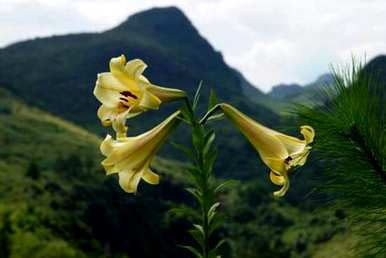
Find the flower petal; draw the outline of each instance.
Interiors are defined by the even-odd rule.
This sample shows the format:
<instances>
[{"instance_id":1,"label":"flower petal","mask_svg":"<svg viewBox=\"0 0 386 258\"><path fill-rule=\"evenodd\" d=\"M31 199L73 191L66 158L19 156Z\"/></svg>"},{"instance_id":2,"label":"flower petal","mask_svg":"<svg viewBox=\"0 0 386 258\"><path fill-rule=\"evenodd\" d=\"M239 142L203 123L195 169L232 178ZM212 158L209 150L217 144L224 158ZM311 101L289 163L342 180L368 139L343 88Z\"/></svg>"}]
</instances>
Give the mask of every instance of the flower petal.
<instances>
[{"instance_id":1,"label":"flower petal","mask_svg":"<svg viewBox=\"0 0 386 258\"><path fill-rule=\"evenodd\" d=\"M312 127L307 125L304 125L300 127L301 129L301 131L300 131L302 135L303 135L306 142L308 144L313 142L315 135L315 131Z\"/></svg>"},{"instance_id":2,"label":"flower petal","mask_svg":"<svg viewBox=\"0 0 386 258\"><path fill-rule=\"evenodd\" d=\"M277 137L284 146L286 149L288 153L288 156L291 156L298 153L302 153L304 150L306 146L306 142L303 140L298 139L294 137L279 133L278 132L275 136Z\"/></svg>"},{"instance_id":3,"label":"flower petal","mask_svg":"<svg viewBox=\"0 0 386 258\"><path fill-rule=\"evenodd\" d=\"M120 100L121 95L120 92L115 89L108 88L104 87L104 83L103 85L100 80L101 76L98 76L98 78L96 82L96 85L93 92L97 99L104 105L110 108L115 108L119 106Z\"/></svg>"},{"instance_id":4,"label":"flower petal","mask_svg":"<svg viewBox=\"0 0 386 258\"><path fill-rule=\"evenodd\" d=\"M157 185L155 184L159 184L160 178L158 174L154 173L151 169L147 169L146 172L145 170L142 176L143 180L150 184Z\"/></svg>"},{"instance_id":5,"label":"flower petal","mask_svg":"<svg viewBox=\"0 0 386 258\"><path fill-rule=\"evenodd\" d=\"M97 115L98 117L101 121L103 126L108 127L106 126L111 126L113 121L117 116L119 114L117 108L110 108L104 105L102 105L98 108Z\"/></svg>"},{"instance_id":6,"label":"flower petal","mask_svg":"<svg viewBox=\"0 0 386 258\"><path fill-rule=\"evenodd\" d=\"M120 55L119 57L115 57L110 59L109 67L111 72L114 76L118 75L122 76L121 75L125 73L125 69L124 68L126 61L126 59L124 55Z\"/></svg>"},{"instance_id":7,"label":"flower petal","mask_svg":"<svg viewBox=\"0 0 386 258\"><path fill-rule=\"evenodd\" d=\"M155 110L159 109L160 103L161 105L161 100L157 97L151 93L146 90L145 89L142 95L139 105L139 106L145 109L151 109Z\"/></svg>"},{"instance_id":8,"label":"flower petal","mask_svg":"<svg viewBox=\"0 0 386 258\"><path fill-rule=\"evenodd\" d=\"M127 75L137 80L139 80L142 74L147 67L147 66L142 60L138 59L135 59L128 61L126 65L125 66L125 70L127 74ZM145 80L147 80L146 78Z\"/></svg>"},{"instance_id":9,"label":"flower petal","mask_svg":"<svg viewBox=\"0 0 386 258\"><path fill-rule=\"evenodd\" d=\"M117 175L119 175L119 183L121 187L125 192L130 193L136 193L138 185L142 176L142 173L138 171L130 170L132 171L127 171L121 172Z\"/></svg>"},{"instance_id":10,"label":"flower petal","mask_svg":"<svg viewBox=\"0 0 386 258\"><path fill-rule=\"evenodd\" d=\"M186 97L186 92L183 91L178 89L168 88L158 86L153 84L149 84L147 88L146 88L149 92L153 94L160 99L161 102L167 102L179 99Z\"/></svg>"},{"instance_id":11,"label":"flower petal","mask_svg":"<svg viewBox=\"0 0 386 258\"><path fill-rule=\"evenodd\" d=\"M280 186L284 185L285 181L284 182L284 177L275 173L276 172L271 171L270 174L270 178L273 184L274 183L276 185Z\"/></svg>"},{"instance_id":12,"label":"flower petal","mask_svg":"<svg viewBox=\"0 0 386 258\"><path fill-rule=\"evenodd\" d=\"M124 89L121 91L129 91L129 92L137 97L140 95L140 89L139 87L137 78L131 74L128 73L125 65L126 59L124 55L114 58L110 59L110 70L113 77L117 80L123 85L124 85Z\"/></svg>"},{"instance_id":13,"label":"flower petal","mask_svg":"<svg viewBox=\"0 0 386 258\"><path fill-rule=\"evenodd\" d=\"M285 195L288 190L290 186L290 184L287 173L284 173L281 180L283 180L283 184L281 189L278 191L276 191L272 194L276 197L281 197Z\"/></svg>"},{"instance_id":14,"label":"flower petal","mask_svg":"<svg viewBox=\"0 0 386 258\"><path fill-rule=\"evenodd\" d=\"M288 153L286 149L279 139L272 134L272 130L264 126L253 120L235 108L227 104L219 104L225 114L239 129L259 153L263 160L268 158L273 159L283 160L288 157Z\"/></svg>"},{"instance_id":15,"label":"flower petal","mask_svg":"<svg viewBox=\"0 0 386 258\"><path fill-rule=\"evenodd\" d=\"M286 172L288 168L283 159L280 159L265 157L266 156L262 157L263 162L272 170L277 172L277 173L281 174Z\"/></svg>"}]
</instances>

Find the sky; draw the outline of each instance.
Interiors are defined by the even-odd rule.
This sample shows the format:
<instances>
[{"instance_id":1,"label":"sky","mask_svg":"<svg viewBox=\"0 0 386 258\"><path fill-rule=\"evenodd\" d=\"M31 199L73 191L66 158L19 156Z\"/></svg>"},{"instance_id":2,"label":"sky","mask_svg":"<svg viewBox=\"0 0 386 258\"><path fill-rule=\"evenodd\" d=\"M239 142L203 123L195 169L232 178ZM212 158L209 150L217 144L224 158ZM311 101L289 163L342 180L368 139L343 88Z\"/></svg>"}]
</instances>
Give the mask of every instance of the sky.
<instances>
[{"instance_id":1,"label":"sky","mask_svg":"<svg viewBox=\"0 0 386 258\"><path fill-rule=\"evenodd\" d=\"M203 36L218 50L222 52L227 63L241 71L246 78L259 88L266 92L274 85L282 83L296 83L305 84L313 81L320 75L329 71L332 66L341 66L347 64L353 56L368 60L377 55L386 53L386 1L381 0L224 0L0 0L0 47L22 40L31 38L69 33L102 31L113 27L125 20L131 14L157 6L176 6L182 9Z\"/></svg>"}]
</instances>

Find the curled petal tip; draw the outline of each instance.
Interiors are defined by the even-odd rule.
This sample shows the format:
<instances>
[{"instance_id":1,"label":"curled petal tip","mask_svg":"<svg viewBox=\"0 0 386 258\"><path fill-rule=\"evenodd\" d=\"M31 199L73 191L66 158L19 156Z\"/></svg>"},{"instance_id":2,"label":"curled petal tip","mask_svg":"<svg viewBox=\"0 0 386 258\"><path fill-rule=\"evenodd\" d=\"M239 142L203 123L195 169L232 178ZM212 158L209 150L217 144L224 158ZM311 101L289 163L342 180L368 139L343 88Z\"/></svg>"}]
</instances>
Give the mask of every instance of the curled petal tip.
<instances>
[{"instance_id":1,"label":"curled petal tip","mask_svg":"<svg viewBox=\"0 0 386 258\"><path fill-rule=\"evenodd\" d=\"M307 125L304 125L300 127L301 131L300 131L302 135L303 135L306 142L308 144L313 142L315 135L315 131L311 126Z\"/></svg>"}]
</instances>

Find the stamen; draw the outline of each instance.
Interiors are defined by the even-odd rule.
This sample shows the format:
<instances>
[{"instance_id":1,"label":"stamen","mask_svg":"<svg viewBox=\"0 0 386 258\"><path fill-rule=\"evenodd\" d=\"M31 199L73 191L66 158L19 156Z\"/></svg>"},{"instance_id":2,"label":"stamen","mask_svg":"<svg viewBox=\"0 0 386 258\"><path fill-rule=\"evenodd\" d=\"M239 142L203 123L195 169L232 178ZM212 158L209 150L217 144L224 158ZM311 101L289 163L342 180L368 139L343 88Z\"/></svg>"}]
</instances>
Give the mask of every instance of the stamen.
<instances>
[{"instance_id":1,"label":"stamen","mask_svg":"<svg viewBox=\"0 0 386 258\"><path fill-rule=\"evenodd\" d=\"M122 91L124 92L120 92L120 94L126 97L131 97L135 99L138 99L138 97L129 91Z\"/></svg>"},{"instance_id":2,"label":"stamen","mask_svg":"<svg viewBox=\"0 0 386 258\"><path fill-rule=\"evenodd\" d=\"M290 161L294 159L290 156L288 156L284 161L285 164L289 164L289 160Z\"/></svg>"},{"instance_id":3,"label":"stamen","mask_svg":"<svg viewBox=\"0 0 386 258\"><path fill-rule=\"evenodd\" d=\"M118 104L122 105L119 107L124 108L130 108L130 106L127 101L126 99L125 102L121 102Z\"/></svg>"}]
</instances>

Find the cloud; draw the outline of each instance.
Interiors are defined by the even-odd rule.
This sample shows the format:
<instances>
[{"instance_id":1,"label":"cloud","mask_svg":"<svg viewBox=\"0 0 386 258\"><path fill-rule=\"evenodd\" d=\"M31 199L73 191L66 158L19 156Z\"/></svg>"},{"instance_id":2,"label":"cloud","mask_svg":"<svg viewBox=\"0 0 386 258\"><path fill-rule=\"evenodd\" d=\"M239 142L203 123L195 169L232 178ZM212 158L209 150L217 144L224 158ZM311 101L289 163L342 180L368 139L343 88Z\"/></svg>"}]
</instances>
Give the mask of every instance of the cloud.
<instances>
[{"instance_id":1,"label":"cloud","mask_svg":"<svg viewBox=\"0 0 386 258\"><path fill-rule=\"evenodd\" d=\"M386 12L386 2L379 0L366 1L356 0L299 0L295 1L281 0L168 0L112 0L108 1L100 0L12 0L11 4L0 3L0 23L1 45L29 37L81 31L101 31L114 26L135 12L155 6L165 6L176 5L184 11L203 35L219 50L223 52L226 61L232 66L236 67L254 84L266 91L273 85L283 82L293 82L306 83L312 81L320 74L328 71L331 64L341 64L350 60L352 54L362 57L366 53L368 59L386 51L386 25L383 20Z\"/></svg>"}]
</instances>

